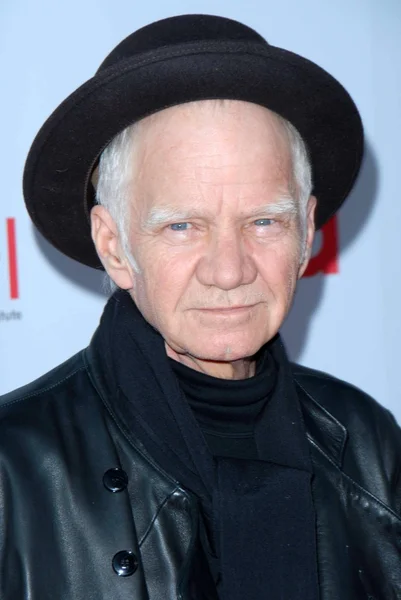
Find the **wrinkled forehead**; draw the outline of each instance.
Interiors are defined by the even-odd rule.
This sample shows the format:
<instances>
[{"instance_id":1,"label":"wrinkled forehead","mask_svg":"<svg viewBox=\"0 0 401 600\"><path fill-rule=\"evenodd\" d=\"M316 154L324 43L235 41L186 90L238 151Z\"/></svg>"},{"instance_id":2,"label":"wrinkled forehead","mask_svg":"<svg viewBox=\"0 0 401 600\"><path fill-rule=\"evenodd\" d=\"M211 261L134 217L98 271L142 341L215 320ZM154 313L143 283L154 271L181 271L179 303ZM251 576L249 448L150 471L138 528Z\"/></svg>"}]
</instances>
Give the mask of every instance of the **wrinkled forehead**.
<instances>
[{"instance_id":1,"label":"wrinkled forehead","mask_svg":"<svg viewBox=\"0 0 401 600\"><path fill-rule=\"evenodd\" d=\"M256 129L272 140L280 139L284 145L289 142L284 123L284 119L274 112L262 106L249 102L234 100L213 99L190 102L167 108L146 117L137 123L136 130L140 140L149 139L152 135L157 136L159 141L163 140L163 133L167 137L177 139L182 135L183 142L192 140L185 138L185 134L189 128L193 134L197 130L200 134L212 130L219 130L229 132L234 136L247 128L250 140Z\"/></svg>"},{"instance_id":2,"label":"wrinkled forehead","mask_svg":"<svg viewBox=\"0 0 401 600\"><path fill-rule=\"evenodd\" d=\"M170 177L183 171L190 171L192 167L203 182L216 182L217 170L222 182L238 178L244 181L258 179L263 176L284 178L290 175L291 158L290 141L282 118L264 107L246 102L227 100L203 100L165 109L142 120L135 129L136 156L139 168L138 174L143 178L149 176L153 180L159 176Z\"/></svg>"}]
</instances>

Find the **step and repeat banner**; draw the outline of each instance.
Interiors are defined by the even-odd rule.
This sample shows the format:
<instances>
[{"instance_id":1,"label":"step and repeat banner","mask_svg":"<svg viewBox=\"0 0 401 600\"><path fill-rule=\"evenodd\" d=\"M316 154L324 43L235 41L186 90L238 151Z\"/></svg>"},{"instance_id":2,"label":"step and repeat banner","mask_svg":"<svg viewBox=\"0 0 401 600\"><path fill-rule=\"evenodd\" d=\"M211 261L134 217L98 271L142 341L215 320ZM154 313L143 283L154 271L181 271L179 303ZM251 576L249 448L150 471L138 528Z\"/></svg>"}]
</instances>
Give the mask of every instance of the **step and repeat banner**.
<instances>
[{"instance_id":1,"label":"step and repeat banner","mask_svg":"<svg viewBox=\"0 0 401 600\"><path fill-rule=\"evenodd\" d=\"M292 360L326 371L365 390L401 419L400 349L401 329L401 149L401 2L397 0L339 0L330 3L319 0L151 0L145 3L132 0L73 0L57 2L50 0L3 0L0 5L1 121L0 161L1 169L0 206L0 394L30 382L86 345L96 327L107 296L102 274L82 266L57 252L35 231L25 211L20 187L24 161L34 135L59 102L94 73L101 61L118 42L135 29L157 19L188 12L218 14L240 20L258 30L270 42L312 59L335 76L349 90L361 113L366 133L366 151L362 171L356 186L340 213L316 237L313 257L306 276L300 283L294 305L282 331Z\"/></svg>"}]
</instances>

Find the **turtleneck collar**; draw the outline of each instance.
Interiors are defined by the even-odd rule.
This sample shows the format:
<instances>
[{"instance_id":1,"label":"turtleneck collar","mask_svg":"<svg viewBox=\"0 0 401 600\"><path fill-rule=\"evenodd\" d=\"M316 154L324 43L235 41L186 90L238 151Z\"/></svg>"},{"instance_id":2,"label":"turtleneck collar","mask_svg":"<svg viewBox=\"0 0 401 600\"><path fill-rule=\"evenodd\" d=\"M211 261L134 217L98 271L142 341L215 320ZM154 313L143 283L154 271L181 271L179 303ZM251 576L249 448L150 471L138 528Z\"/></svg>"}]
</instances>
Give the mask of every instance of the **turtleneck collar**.
<instances>
[{"instance_id":1,"label":"turtleneck collar","mask_svg":"<svg viewBox=\"0 0 401 600\"><path fill-rule=\"evenodd\" d=\"M276 382L277 368L267 343L258 354L255 375L249 378L241 380L228 380L214 377L195 370L172 359L169 361L190 406L198 422L203 430L218 432L243 433L252 433L255 421L269 399Z\"/></svg>"}]
</instances>

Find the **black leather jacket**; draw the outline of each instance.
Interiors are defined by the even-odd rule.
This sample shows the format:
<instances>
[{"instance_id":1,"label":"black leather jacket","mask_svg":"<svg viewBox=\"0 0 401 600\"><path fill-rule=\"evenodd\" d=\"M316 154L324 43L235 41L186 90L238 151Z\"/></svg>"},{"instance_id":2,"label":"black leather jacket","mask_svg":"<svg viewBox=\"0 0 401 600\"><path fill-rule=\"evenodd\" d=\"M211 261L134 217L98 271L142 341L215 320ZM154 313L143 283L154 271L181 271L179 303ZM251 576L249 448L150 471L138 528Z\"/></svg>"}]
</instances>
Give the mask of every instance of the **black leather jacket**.
<instances>
[{"instance_id":1,"label":"black leather jacket","mask_svg":"<svg viewBox=\"0 0 401 600\"><path fill-rule=\"evenodd\" d=\"M198 539L199 512L196 499L161 469L131 437L124 424L115 414L112 401L90 347L37 381L2 398L0 409L0 520L0 600L203 600L216 598L216 594ZM321 373L294 365L293 374L304 415L314 468L313 495L317 519L317 547L319 580L321 600L401 600L401 435L393 417L369 397L349 385ZM128 485L119 472L109 469L122 469L128 474ZM114 568L127 576L118 576Z\"/></svg>"}]
</instances>

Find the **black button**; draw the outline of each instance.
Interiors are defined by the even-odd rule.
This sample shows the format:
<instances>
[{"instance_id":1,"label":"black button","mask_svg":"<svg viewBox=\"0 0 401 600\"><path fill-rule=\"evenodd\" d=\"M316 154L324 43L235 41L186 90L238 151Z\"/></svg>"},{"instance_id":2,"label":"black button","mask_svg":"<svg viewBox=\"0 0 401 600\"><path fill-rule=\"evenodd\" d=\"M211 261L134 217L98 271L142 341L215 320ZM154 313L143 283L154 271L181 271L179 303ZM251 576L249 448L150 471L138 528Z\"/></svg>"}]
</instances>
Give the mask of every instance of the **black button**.
<instances>
[{"instance_id":1,"label":"black button","mask_svg":"<svg viewBox=\"0 0 401 600\"><path fill-rule=\"evenodd\" d=\"M128 483L128 477L125 471L119 468L112 468L105 472L103 479L104 486L111 492L121 492L127 487Z\"/></svg>"},{"instance_id":2,"label":"black button","mask_svg":"<svg viewBox=\"0 0 401 600\"><path fill-rule=\"evenodd\" d=\"M136 556L130 551L124 551L119 552L113 557L112 564L113 569L117 575L124 577L132 575L136 571L138 567L138 562Z\"/></svg>"}]
</instances>

